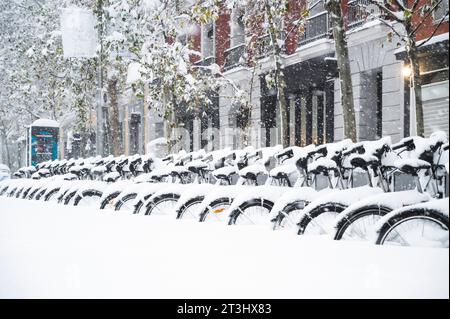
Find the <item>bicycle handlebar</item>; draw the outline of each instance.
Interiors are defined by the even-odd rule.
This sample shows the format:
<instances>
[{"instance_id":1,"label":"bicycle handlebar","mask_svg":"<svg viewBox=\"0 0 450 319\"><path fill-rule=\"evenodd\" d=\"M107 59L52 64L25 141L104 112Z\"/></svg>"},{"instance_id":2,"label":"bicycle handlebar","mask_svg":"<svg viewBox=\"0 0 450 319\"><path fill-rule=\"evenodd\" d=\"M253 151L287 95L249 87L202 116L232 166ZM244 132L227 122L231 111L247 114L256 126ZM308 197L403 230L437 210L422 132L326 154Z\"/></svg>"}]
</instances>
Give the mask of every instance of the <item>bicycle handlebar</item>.
<instances>
[{"instance_id":1,"label":"bicycle handlebar","mask_svg":"<svg viewBox=\"0 0 450 319\"><path fill-rule=\"evenodd\" d=\"M293 150L291 149L288 150L283 152L275 155L276 158L279 159L285 156L289 157L287 158L292 158L294 155Z\"/></svg>"},{"instance_id":2,"label":"bicycle handlebar","mask_svg":"<svg viewBox=\"0 0 450 319\"><path fill-rule=\"evenodd\" d=\"M409 150L411 150L415 149L414 138L410 137L411 138L404 139L398 143L391 146L392 151L393 150L397 150L405 147Z\"/></svg>"}]
</instances>

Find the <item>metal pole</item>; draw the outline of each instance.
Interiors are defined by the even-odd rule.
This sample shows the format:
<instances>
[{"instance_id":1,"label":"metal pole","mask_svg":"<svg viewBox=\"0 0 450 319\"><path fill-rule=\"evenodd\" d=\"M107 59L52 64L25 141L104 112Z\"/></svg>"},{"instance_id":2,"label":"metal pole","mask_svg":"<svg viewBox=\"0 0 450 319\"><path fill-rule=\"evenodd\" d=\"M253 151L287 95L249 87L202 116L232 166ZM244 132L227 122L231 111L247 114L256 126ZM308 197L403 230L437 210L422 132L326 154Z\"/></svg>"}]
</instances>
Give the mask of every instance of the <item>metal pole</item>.
<instances>
[{"instance_id":1,"label":"metal pole","mask_svg":"<svg viewBox=\"0 0 450 319\"><path fill-rule=\"evenodd\" d=\"M416 113L415 88L414 77L414 73L411 74L410 83L410 136L413 136L417 135L417 124Z\"/></svg>"},{"instance_id":2,"label":"metal pole","mask_svg":"<svg viewBox=\"0 0 450 319\"><path fill-rule=\"evenodd\" d=\"M99 0L98 5L100 24L99 35L100 47L100 51L98 59L99 59L98 64L98 89L97 87L98 95L96 114L97 116L96 129L96 145L97 155L104 156L103 143L103 138L104 134L103 127L103 68L102 64L103 50L103 20L102 5L103 1Z\"/></svg>"}]
</instances>

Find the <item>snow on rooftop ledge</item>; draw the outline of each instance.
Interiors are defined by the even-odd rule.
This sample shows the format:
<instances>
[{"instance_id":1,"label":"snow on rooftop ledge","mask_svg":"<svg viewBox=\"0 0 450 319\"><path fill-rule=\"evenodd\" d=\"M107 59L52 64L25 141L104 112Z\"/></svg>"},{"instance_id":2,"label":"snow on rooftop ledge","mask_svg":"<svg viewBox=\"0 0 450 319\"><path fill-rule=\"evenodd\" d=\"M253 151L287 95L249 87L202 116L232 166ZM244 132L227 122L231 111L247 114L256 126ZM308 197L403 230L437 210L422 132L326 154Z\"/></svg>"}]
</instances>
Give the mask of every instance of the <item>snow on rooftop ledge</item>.
<instances>
[{"instance_id":1,"label":"snow on rooftop ledge","mask_svg":"<svg viewBox=\"0 0 450 319\"><path fill-rule=\"evenodd\" d=\"M426 40L426 44L423 45L425 46L430 46L430 45L446 41L450 40L449 39L449 32L434 36L433 36L429 41L428 38L423 40L417 41L416 46L422 45ZM404 45L394 51L394 54L398 54L406 51L406 49Z\"/></svg>"},{"instance_id":2,"label":"snow on rooftop ledge","mask_svg":"<svg viewBox=\"0 0 450 319\"><path fill-rule=\"evenodd\" d=\"M57 122L53 120L49 119L39 119L35 121L31 124L31 126L42 127L60 127L60 124Z\"/></svg>"}]
</instances>

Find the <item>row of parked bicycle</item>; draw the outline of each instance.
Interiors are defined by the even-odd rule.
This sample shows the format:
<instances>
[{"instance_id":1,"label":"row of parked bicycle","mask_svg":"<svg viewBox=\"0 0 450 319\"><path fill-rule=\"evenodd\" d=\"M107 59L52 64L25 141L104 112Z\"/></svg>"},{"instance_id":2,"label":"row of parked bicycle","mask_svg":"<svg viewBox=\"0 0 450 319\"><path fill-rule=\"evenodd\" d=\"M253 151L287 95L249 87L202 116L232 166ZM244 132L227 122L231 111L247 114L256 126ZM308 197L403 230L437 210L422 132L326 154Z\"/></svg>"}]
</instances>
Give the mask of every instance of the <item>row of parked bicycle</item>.
<instances>
[{"instance_id":1,"label":"row of parked bicycle","mask_svg":"<svg viewBox=\"0 0 450 319\"><path fill-rule=\"evenodd\" d=\"M448 188L448 141L445 132L436 132L428 138L408 137L395 144L387 137L379 140L354 143L349 140L315 146L283 148L279 146L256 149L250 147L240 150L223 149L207 153L203 150L189 153L181 151L161 159L147 155L61 160L42 163L34 167L25 167L14 173L14 179L0 182L0 195L33 200L54 201L67 205L84 205L148 215L172 214L179 219L196 219L201 222L219 221L231 224L270 224L273 229L295 229L299 235L330 234L336 239L369 240L378 244L417 245L449 247Z\"/></svg>"}]
</instances>

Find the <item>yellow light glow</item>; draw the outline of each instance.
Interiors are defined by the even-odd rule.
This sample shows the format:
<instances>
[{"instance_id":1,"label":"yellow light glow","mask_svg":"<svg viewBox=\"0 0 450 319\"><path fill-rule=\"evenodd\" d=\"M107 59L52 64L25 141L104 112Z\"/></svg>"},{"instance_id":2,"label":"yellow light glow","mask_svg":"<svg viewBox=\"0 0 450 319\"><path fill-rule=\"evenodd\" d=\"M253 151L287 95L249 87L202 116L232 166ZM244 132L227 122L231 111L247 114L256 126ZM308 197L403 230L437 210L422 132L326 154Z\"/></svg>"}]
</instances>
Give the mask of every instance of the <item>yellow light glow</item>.
<instances>
[{"instance_id":1,"label":"yellow light glow","mask_svg":"<svg viewBox=\"0 0 450 319\"><path fill-rule=\"evenodd\" d=\"M404 77L410 77L412 74L412 70L410 66L404 66L402 72Z\"/></svg>"},{"instance_id":2,"label":"yellow light glow","mask_svg":"<svg viewBox=\"0 0 450 319\"><path fill-rule=\"evenodd\" d=\"M226 208L220 208L212 211L214 212L212 213L219 214L217 213L222 213L225 209Z\"/></svg>"}]
</instances>

